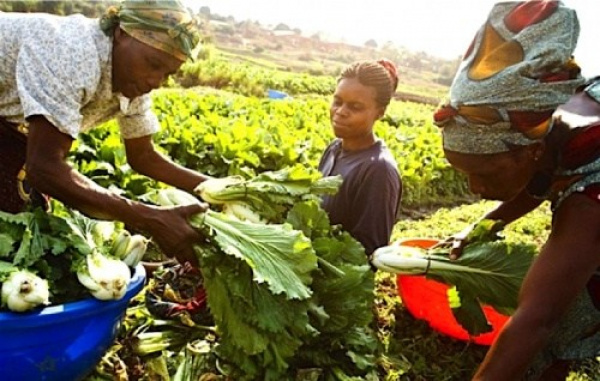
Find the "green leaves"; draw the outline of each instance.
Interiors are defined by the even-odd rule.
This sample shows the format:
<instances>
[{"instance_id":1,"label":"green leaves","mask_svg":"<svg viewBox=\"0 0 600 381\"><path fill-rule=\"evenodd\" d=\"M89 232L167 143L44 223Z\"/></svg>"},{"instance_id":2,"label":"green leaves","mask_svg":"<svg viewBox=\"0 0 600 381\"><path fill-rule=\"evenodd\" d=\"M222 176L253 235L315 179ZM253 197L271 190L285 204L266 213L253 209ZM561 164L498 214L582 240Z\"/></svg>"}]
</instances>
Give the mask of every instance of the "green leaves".
<instances>
[{"instance_id":1,"label":"green leaves","mask_svg":"<svg viewBox=\"0 0 600 381\"><path fill-rule=\"evenodd\" d=\"M273 222L281 222L287 210L300 200L307 199L315 199L318 195L336 193L342 181L341 176L322 177L318 172L309 170L300 165L290 166L277 171L267 171L247 180L240 177L229 177L218 179L212 179L202 183L194 191L207 202L214 204L219 204L237 202L242 202L249 205L251 209L267 220Z\"/></svg>"},{"instance_id":2,"label":"green leaves","mask_svg":"<svg viewBox=\"0 0 600 381\"><path fill-rule=\"evenodd\" d=\"M448 289L448 296L453 315L459 324L465 328L471 335L475 336L492 331L493 327L489 323L476 297L472 295L459 293L455 286Z\"/></svg>"},{"instance_id":3,"label":"green leaves","mask_svg":"<svg viewBox=\"0 0 600 381\"><path fill-rule=\"evenodd\" d=\"M314 334L314 330L308 322L309 299L291 299L287 293L274 294L269 288L270 284L277 285L289 284L294 288L299 288L309 293L309 289L300 282L283 279L276 279L278 272L269 275L268 283L256 283L254 272L246 260L224 253L212 246L205 245L197 248L211 313L218 327L219 341L217 352L224 364L231 369L231 375L234 379L247 380L263 379L268 380L279 380L289 366L288 359L294 355L302 343L303 339ZM312 264L316 267L316 259L313 254ZM278 266L283 265L282 260L277 260Z\"/></svg>"},{"instance_id":4,"label":"green leaves","mask_svg":"<svg viewBox=\"0 0 600 381\"><path fill-rule=\"evenodd\" d=\"M0 261L0 283L4 282L12 272L16 271L19 269L17 267L8 262L2 261Z\"/></svg>"},{"instance_id":5,"label":"green leaves","mask_svg":"<svg viewBox=\"0 0 600 381\"><path fill-rule=\"evenodd\" d=\"M537 247L529 244L507 243L502 241L494 242L477 242L466 246L461 257L456 260L451 261L448 257L437 254L429 256L434 260L451 266L433 270L433 268L428 272L427 277L448 284L455 285L460 295L465 294L475 295L481 303L488 304L500 311L507 313L512 311L517 307L518 294L523 280L532 262Z\"/></svg>"},{"instance_id":6,"label":"green leaves","mask_svg":"<svg viewBox=\"0 0 600 381\"><path fill-rule=\"evenodd\" d=\"M203 223L211 229L215 239L224 253L234 256L246 262L253 271L253 279L258 283L267 282L270 290L275 294L285 293L289 299L306 299L310 297L311 293L308 287L312 279L310 274L317 266L317 259L310 242L300 231L293 230L290 225L267 225L239 221L221 214L208 210L203 217Z\"/></svg>"},{"instance_id":7,"label":"green leaves","mask_svg":"<svg viewBox=\"0 0 600 381\"><path fill-rule=\"evenodd\" d=\"M41 209L15 214L0 212L0 257L17 268L30 270L49 282L52 295L52 303L57 304L73 301L89 295L86 289L79 284L75 273L85 262L85 257L92 252L109 254L112 241L116 226L115 222L93 220L54 201L52 205L52 213Z\"/></svg>"},{"instance_id":8,"label":"green leaves","mask_svg":"<svg viewBox=\"0 0 600 381\"><path fill-rule=\"evenodd\" d=\"M516 309L521 285L534 257L537 247L531 244L509 243L502 241L483 241L469 244L465 247L461 256L455 260L449 260L449 248L438 248L427 251L417 248L398 245L392 245L378 249L374 252L373 263L382 270L400 274L423 274L428 278L454 287L449 294L449 303L458 322L473 335L477 335L490 329L479 304L486 304L492 306L499 312L509 315ZM487 230L483 237L496 237Z\"/></svg>"},{"instance_id":9,"label":"green leaves","mask_svg":"<svg viewBox=\"0 0 600 381\"><path fill-rule=\"evenodd\" d=\"M370 327L373 322L374 282L374 273L369 266L363 247L347 233L331 226L327 215L315 201L299 203L290 210L287 220L297 229L302 229L311 240L313 247L319 259L319 270L313 275L314 279L311 287L313 291L311 317L311 324L320 334L306 339L294 359L297 369L302 364L308 367L323 367L324 380L336 373L345 377L356 376L363 376L374 369L375 361L379 348L375 334ZM338 271L332 271L329 267L333 267Z\"/></svg>"},{"instance_id":10,"label":"green leaves","mask_svg":"<svg viewBox=\"0 0 600 381\"><path fill-rule=\"evenodd\" d=\"M24 268L31 266L44 256L46 251L52 251L56 238L55 232L50 229L50 221L56 217L48 215L43 210L35 210L32 212L26 212L15 214L0 212L0 253L0 257L8 258L14 265Z\"/></svg>"},{"instance_id":11,"label":"green leaves","mask_svg":"<svg viewBox=\"0 0 600 381\"><path fill-rule=\"evenodd\" d=\"M192 226L204 231L207 241L196 248L211 313L218 327L219 341L216 351L228 368L228 375L239 380L280 380L290 376L292 370L308 367L323 367L325 375L361 376L372 370L377 344L374 332L369 327L373 320L374 276L362 246L347 233L330 224L313 191L326 192L334 191L339 185L339 179L325 179L321 182L300 166L274 172L266 172L244 182L227 181L221 190L211 192L210 200L222 199L238 201L241 196L266 204L280 201L285 223L267 224L242 221L210 209L191 218ZM144 199L167 206L197 202L190 194L173 189L150 192Z\"/></svg>"}]
</instances>

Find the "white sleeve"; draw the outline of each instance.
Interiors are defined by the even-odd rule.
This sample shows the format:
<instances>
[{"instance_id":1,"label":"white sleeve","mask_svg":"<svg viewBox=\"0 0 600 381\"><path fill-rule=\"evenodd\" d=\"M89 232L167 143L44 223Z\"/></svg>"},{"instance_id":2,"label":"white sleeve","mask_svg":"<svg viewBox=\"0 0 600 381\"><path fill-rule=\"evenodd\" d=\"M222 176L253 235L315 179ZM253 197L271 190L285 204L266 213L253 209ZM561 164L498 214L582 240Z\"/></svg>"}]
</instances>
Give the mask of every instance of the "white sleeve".
<instances>
[{"instance_id":1,"label":"white sleeve","mask_svg":"<svg viewBox=\"0 0 600 381\"><path fill-rule=\"evenodd\" d=\"M121 108L122 114L117 117L118 123L120 127L122 138L127 139L136 138L153 134L159 130L160 126L157 118L151 108L152 102L149 94L145 94L130 101L125 98L121 98Z\"/></svg>"}]
</instances>

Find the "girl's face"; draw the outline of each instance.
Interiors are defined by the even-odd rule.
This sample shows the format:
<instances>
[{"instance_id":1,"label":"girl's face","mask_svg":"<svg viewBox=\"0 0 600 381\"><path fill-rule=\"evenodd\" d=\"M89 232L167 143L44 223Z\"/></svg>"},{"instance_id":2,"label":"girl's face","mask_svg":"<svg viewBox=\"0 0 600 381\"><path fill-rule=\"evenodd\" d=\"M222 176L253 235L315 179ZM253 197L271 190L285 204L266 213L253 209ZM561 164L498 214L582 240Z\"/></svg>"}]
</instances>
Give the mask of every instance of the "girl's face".
<instances>
[{"instance_id":1,"label":"girl's face","mask_svg":"<svg viewBox=\"0 0 600 381\"><path fill-rule=\"evenodd\" d=\"M330 118L335 136L343 140L343 144L344 148L357 149L365 148L374 143L373 126L376 120L383 116L384 108L378 105L375 100L376 94L375 88L363 85L356 78L348 78L340 80L335 91L330 109Z\"/></svg>"},{"instance_id":2,"label":"girl's face","mask_svg":"<svg viewBox=\"0 0 600 381\"><path fill-rule=\"evenodd\" d=\"M492 200L507 201L513 198L525 189L535 172L540 151L540 145L531 145L513 151L486 155L461 153L450 151L445 151L446 157L452 166L467 176L471 192L479 195L483 198Z\"/></svg>"}]
</instances>

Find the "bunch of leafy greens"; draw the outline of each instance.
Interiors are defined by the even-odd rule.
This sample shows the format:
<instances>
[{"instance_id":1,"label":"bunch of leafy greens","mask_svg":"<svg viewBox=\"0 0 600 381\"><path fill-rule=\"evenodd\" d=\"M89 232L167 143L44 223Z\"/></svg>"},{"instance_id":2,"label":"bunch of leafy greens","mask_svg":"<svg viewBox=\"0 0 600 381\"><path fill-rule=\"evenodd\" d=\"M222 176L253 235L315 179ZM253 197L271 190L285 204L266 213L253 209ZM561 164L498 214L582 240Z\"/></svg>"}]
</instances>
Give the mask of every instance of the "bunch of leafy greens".
<instances>
[{"instance_id":1,"label":"bunch of leafy greens","mask_svg":"<svg viewBox=\"0 0 600 381\"><path fill-rule=\"evenodd\" d=\"M374 254L373 263L382 270L400 274L422 275L450 286L448 292L449 304L455 318L470 334L475 336L491 331L492 327L487 320L482 309L482 304L491 306L501 313L509 315L516 309L519 291L524 278L532 262L537 249L535 245L505 242L498 233L500 221L482 220L467 237L468 242L459 258L453 261L449 257L450 248L442 246L428 250L398 245L393 245L378 249Z\"/></svg>"},{"instance_id":2,"label":"bunch of leafy greens","mask_svg":"<svg viewBox=\"0 0 600 381\"><path fill-rule=\"evenodd\" d=\"M0 212L0 258L20 269L26 269L31 271L49 282L52 304L59 304L80 299L89 296L89 292L78 281L75 273L87 256L95 249L99 249L103 252L109 252L107 245L110 241L109 237L113 234L115 227L113 222L92 220L75 211L66 208L57 202L52 202L52 212L47 212L39 208L16 214Z\"/></svg>"},{"instance_id":3,"label":"bunch of leafy greens","mask_svg":"<svg viewBox=\"0 0 600 381\"><path fill-rule=\"evenodd\" d=\"M261 215L264 220L279 223L283 222L286 212L295 204L304 199L312 199L315 195L326 194L333 194L337 191L342 181L340 176L321 177L316 173L306 170L301 164L291 167L286 167L277 171L267 171L249 179L244 179L240 176L232 176L214 181L206 181L200 184L195 191L204 200L212 204L242 203Z\"/></svg>"},{"instance_id":4,"label":"bunch of leafy greens","mask_svg":"<svg viewBox=\"0 0 600 381\"><path fill-rule=\"evenodd\" d=\"M376 378L375 366L380 346L373 329L374 273L367 261L364 249L356 240L337 226L331 226L327 214L321 209L316 201L307 201L296 205L288 214L287 221L296 229L303 231L305 235L311 239L313 248L321 261L319 270L314 273L312 287L313 293L312 302L315 307L311 312L311 324L320 333L305 341L293 360L294 369L318 369L323 380L334 380L346 377Z\"/></svg>"},{"instance_id":5,"label":"bunch of leafy greens","mask_svg":"<svg viewBox=\"0 0 600 381\"><path fill-rule=\"evenodd\" d=\"M315 372L329 380L366 376L374 372L375 358L378 347L374 331L369 327L373 320L374 276L361 245L349 235L330 225L327 215L319 206L319 200L311 181L299 193L292 187L286 192L279 192L279 205L288 205L282 216L287 219L282 224L266 224L243 221L209 210L192 218L191 223L208 237L208 242L196 246L208 299L208 304L217 326L218 340L214 350L219 360L219 368L223 374L237 380L275 380L296 379L298 373ZM170 189L157 191L145 197L163 205L180 205L194 202L189 196ZM272 179L272 186L255 188L252 193L255 202L272 203L272 192L260 190L286 187L285 178L266 173L259 177ZM261 208L258 212L271 213L270 208ZM242 192L239 197L246 197L249 192Z\"/></svg>"}]
</instances>

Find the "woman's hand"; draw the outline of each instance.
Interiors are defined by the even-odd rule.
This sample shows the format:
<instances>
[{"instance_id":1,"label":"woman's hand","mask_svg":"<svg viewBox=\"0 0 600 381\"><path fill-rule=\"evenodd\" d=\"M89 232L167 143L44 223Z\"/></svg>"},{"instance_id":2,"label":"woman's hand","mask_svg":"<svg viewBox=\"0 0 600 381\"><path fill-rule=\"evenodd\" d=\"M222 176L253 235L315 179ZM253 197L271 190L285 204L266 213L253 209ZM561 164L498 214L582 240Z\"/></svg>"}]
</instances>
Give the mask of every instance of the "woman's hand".
<instances>
[{"instance_id":1,"label":"woman's hand","mask_svg":"<svg viewBox=\"0 0 600 381\"><path fill-rule=\"evenodd\" d=\"M453 260L459 258L462 254L463 248L468 244L468 238L475 227L478 224L476 223L469 225L461 231L452 235L441 241L429 249L444 248L450 248L450 253L449 257Z\"/></svg>"},{"instance_id":2,"label":"woman's hand","mask_svg":"<svg viewBox=\"0 0 600 381\"><path fill-rule=\"evenodd\" d=\"M461 231L451 236L439 243L433 246L432 249L442 247L451 249L449 257L454 260L460 257L465 246L470 243L476 241L493 241L499 238L498 233L504 228L505 224L502 220L496 220L485 218L475 223L469 225Z\"/></svg>"},{"instance_id":3,"label":"woman's hand","mask_svg":"<svg viewBox=\"0 0 600 381\"><path fill-rule=\"evenodd\" d=\"M209 208L206 203L174 207L153 207L145 229L149 233L160 248L168 257L175 257L180 263L184 264L188 262L197 268L198 262L193 246L206 238L189 224L189 219L194 215L205 211Z\"/></svg>"}]
</instances>

